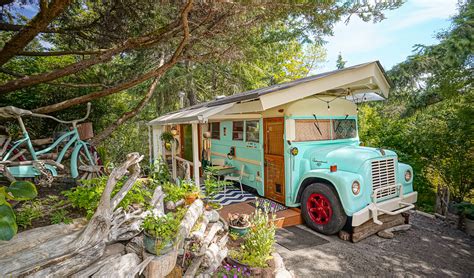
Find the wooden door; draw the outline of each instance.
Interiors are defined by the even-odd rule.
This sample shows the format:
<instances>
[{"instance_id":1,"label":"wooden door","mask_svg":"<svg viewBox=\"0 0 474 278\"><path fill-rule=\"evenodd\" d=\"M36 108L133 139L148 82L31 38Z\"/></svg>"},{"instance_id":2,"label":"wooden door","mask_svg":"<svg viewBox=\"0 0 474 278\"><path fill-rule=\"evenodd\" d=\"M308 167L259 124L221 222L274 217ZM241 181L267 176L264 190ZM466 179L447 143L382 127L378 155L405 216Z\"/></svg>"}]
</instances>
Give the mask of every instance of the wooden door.
<instances>
[{"instance_id":1,"label":"wooden door","mask_svg":"<svg viewBox=\"0 0 474 278\"><path fill-rule=\"evenodd\" d=\"M284 158L284 122L283 118L269 118L263 120L264 128L264 175L265 197L274 200L283 204L285 203L285 181Z\"/></svg>"}]
</instances>

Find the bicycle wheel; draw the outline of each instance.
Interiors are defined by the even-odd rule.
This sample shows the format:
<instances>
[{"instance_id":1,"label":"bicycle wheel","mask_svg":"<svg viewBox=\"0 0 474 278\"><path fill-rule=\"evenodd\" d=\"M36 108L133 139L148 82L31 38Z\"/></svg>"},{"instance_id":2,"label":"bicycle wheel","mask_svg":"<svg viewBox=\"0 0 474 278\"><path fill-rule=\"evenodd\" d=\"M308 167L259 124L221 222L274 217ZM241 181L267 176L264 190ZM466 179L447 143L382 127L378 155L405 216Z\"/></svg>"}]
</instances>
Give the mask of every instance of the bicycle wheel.
<instances>
[{"instance_id":1,"label":"bicycle wheel","mask_svg":"<svg viewBox=\"0 0 474 278\"><path fill-rule=\"evenodd\" d=\"M91 157L92 161L88 158L86 152L85 147L81 148L78 154L77 161L77 167L79 175L78 175L77 179L91 179L99 177L105 175L104 170L103 164L98 152L92 145L86 145L87 149Z\"/></svg>"}]
</instances>

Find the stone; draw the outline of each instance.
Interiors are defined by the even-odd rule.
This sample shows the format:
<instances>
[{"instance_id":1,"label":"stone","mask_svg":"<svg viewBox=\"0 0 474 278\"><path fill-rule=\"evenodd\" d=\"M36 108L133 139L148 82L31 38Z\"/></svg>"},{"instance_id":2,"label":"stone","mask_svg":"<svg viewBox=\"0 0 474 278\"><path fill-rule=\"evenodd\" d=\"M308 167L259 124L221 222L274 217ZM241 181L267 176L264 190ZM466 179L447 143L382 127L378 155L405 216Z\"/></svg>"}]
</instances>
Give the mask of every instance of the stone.
<instances>
[{"instance_id":1,"label":"stone","mask_svg":"<svg viewBox=\"0 0 474 278\"><path fill-rule=\"evenodd\" d=\"M377 233L378 236L383 238L390 239L394 238L394 234L391 232L386 230L382 230Z\"/></svg>"},{"instance_id":2,"label":"stone","mask_svg":"<svg viewBox=\"0 0 474 278\"><path fill-rule=\"evenodd\" d=\"M338 234L338 237L342 240L346 241L350 241L351 239L351 234L349 232L341 230Z\"/></svg>"},{"instance_id":3,"label":"stone","mask_svg":"<svg viewBox=\"0 0 474 278\"><path fill-rule=\"evenodd\" d=\"M212 210L210 211L205 211L204 214L208 219L209 221L209 223L214 223L218 221L219 221L219 217L220 217L218 212L216 210Z\"/></svg>"}]
</instances>

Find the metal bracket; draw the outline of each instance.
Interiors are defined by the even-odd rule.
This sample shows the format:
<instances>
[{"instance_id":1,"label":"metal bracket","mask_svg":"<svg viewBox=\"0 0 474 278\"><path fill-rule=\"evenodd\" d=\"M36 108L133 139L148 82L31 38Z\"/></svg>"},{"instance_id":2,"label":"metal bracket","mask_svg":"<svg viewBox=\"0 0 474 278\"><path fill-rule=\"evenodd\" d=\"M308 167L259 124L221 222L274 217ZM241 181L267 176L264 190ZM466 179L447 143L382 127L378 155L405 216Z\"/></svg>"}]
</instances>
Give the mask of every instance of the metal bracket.
<instances>
[{"instance_id":1,"label":"metal bracket","mask_svg":"<svg viewBox=\"0 0 474 278\"><path fill-rule=\"evenodd\" d=\"M403 188L401 184L397 185L393 185L388 187L385 187L379 188L373 191L372 198L373 202L369 205L369 209L371 212L373 220L373 222L379 225L383 225L383 222L378 219L379 212L390 215L396 215L412 209L415 207L414 204L403 202ZM393 211L384 210L378 206L377 205L377 195L378 191L386 189L391 187L395 187L398 189L399 195L397 198L399 200L398 202L399 208Z\"/></svg>"}]
</instances>

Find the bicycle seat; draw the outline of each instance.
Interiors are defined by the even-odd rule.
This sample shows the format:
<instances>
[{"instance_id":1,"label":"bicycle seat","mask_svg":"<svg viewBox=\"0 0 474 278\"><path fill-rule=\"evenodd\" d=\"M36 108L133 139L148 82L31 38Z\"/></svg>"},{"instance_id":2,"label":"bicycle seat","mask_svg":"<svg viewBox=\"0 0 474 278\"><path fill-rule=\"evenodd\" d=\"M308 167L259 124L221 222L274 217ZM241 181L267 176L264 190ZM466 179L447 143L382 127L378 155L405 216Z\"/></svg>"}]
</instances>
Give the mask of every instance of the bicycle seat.
<instances>
[{"instance_id":1,"label":"bicycle seat","mask_svg":"<svg viewBox=\"0 0 474 278\"><path fill-rule=\"evenodd\" d=\"M0 107L0 117L7 118L15 118L23 116L27 116L32 115L32 112L28 110L23 109L12 106L8 106L4 107Z\"/></svg>"}]
</instances>

